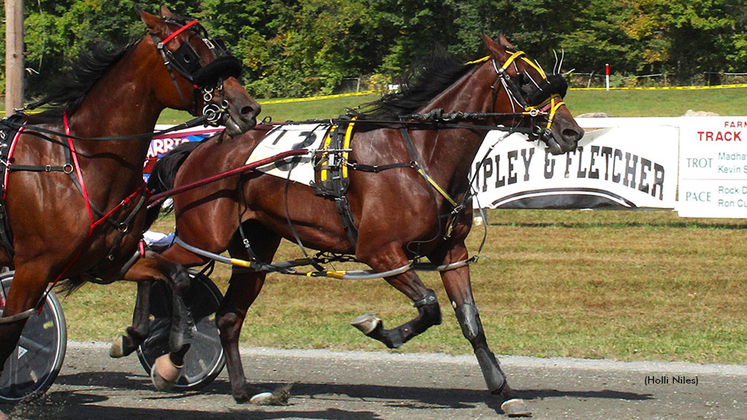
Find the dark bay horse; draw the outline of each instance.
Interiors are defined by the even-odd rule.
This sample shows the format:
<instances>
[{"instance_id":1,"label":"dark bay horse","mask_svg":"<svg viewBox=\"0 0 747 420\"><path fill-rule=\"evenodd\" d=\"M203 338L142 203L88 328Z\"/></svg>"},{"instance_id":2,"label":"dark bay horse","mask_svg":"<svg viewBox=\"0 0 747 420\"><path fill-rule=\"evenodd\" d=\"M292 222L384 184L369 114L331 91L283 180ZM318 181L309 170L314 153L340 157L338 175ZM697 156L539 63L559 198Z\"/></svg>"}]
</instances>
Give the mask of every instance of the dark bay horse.
<instances>
[{"instance_id":1,"label":"dark bay horse","mask_svg":"<svg viewBox=\"0 0 747 420\"><path fill-rule=\"evenodd\" d=\"M304 247L354 256L414 302L418 314L409 323L387 330L378 318L363 315L353 323L367 335L394 349L442 320L435 292L426 287L412 268L411 261L423 257L440 268L442 281L465 337L472 345L490 391L503 399L502 410L509 415L529 414L526 404L514 394L487 343L470 284L469 258L465 240L471 228L472 210L469 175L470 167L487 132L499 125L530 131L530 138L545 142L549 151L558 154L573 150L584 133L561 100L568 86L560 75L547 75L502 36L497 41L484 37L490 56L464 65L445 55L434 58L400 93L386 96L358 115L345 164L350 176L346 195L351 223L346 226L335 199L318 195L313 187L256 171L232 176L174 196L178 242L161 255L187 267L206 263L205 251L218 254L228 250L232 257L260 264L270 263L282 238L301 242ZM226 142L212 137L192 150L179 150L170 155L182 165L169 166L169 155L156 170L163 181L172 177L177 188L241 166L269 128L257 128ZM239 335L248 309L262 289L266 270L234 269L227 292L216 317L225 354L234 398L241 403L252 398L239 357ZM167 180L161 190L172 187Z\"/></svg>"},{"instance_id":2,"label":"dark bay horse","mask_svg":"<svg viewBox=\"0 0 747 420\"><path fill-rule=\"evenodd\" d=\"M0 265L14 267L15 274L0 321L0 370L15 348L26 320L38 310L50 285L69 278L71 290L88 280L103 283L119 279L135 259L146 220L145 204L148 194L142 179L142 170L154 127L161 111L166 108L186 110L225 124L228 135L237 135L253 127L260 108L237 81L242 64L209 36L198 22L185 20L162 7L160 17L144 12L139 12L148 32L143 39L116 54L95 53L79 63L71 79L63 82L62 88L47 101L52 108L35 115L19 115L2 122L4 181L2 216L8 216L1 235L6 246L0 248ZM189 278L184 269L156 255L152 255L142 265L146 277L127 276L129 280L162 279L171 281L173 286L188 284ZM181 322L180 335L173 335L172 350L181 350L188 340L185 329L189 325Z\"/></svg>"}]
</instances>

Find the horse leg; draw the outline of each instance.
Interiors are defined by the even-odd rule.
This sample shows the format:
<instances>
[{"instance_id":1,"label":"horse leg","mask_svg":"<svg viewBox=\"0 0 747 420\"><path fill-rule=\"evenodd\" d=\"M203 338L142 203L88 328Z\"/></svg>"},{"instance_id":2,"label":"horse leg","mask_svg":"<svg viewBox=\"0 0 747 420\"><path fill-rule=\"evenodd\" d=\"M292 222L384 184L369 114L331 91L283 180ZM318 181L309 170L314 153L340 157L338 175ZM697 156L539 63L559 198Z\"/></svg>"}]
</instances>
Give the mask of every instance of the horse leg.
<instances>
[{"instance_id":1,"label":"horse leg","mask_svg":"<svg viewBox=\"0 0 747 420\"><path fill-rule=\"evenodd\" d=\"M110 356L114 358L118 358L127 356L136 350L142 344L149 334L150 321L149 317L150 295L151 288L153 284L151 281L141 281L137 283L137 290L135 306L133 313L133 318L132 325L126 328L124 335L117 337L112 345L110 349Z\"/></svg>"},{"instance_id":2,"label":"horse leg","mask_svg":"<svg viewBox=\"0 0 747 420\"><path fill-rule=\"evenodd\" d=\"M387 282L412 300L419 314L415 318L397 327L390 329L385 329L381 320L372 313L361 315L350 322L354 326L366 335L383 343L389 348L397 348L434 325L438 325L442 322L440 309L435 292L424 285L418 275L412 269L402 274L386 278ZM392 251L375 259L368 259L367 264L375 270L384 271L407 265L409 262L403 252L395 248Z\"/></svg>"},{"instance_id":3,"label":"horse leg","mask_svg":"<svg viewBox=\"0 0 747 420\"><path fill-rule=\"evenodd\" d=\"M125 280L144 282L148 282L153 279L167 281L172 291L172 309L171 328L169 338L169 347L170 353L157 359L151 374L153 382L158 390L169 390L179 377L184 363L184 357L191 344L194 322L183 297L191 282L187 270L182 266L169 260L154 252L147 251L145 257L140 259L125 275ZM134 314L139 319L135 322L146 322L142 317L147 316L147 306L141 310L146 313Z\"/></svg>"},{"instance_id":4,"label":"horse leg","mask_svg":"<svg viewBox=\"0 0 747 420\"><path fill-rule=\"evenodd\" d=\"M464 336L472 346L488 388L492 394L499 395L503 401L501 408L508 416L530 416L531 412L523 400L519 398L507 383L506 378L495 356L490 350L473 296L468 265L460 268L442 272L441 275L444 286L451 303ZM435 263L439 265L463 261L469 258L465 243L461 240L443 252L434 254L430 259Z\"/></svg>"},{"instance_id":5,"label":"horse leg","mask_svg":"<svg viewBox=\"0 0 747 420\"><path fill-rule=\"evenodd\" d=\"M242 326L248 309L260 293L266 277L266 272L253 272L237 268L233 272L230 279L229 287L216 314L216 323L219 330L230 381L232 394L237 403L243 403L250 402L255 404L272 405L286 404L288 397L287 389L281 389L273 393L261 392L248 384L240 357L239 346L239 339ZM246 223L245 230L250 234L249 238L252 249L257 257L262 261L271 261L280 242L280 237L259 225ZM232 257L247 259L248 253L244 247L240 237L236 234L229 247L229 252Z\"/></svg>"}]
</instances>

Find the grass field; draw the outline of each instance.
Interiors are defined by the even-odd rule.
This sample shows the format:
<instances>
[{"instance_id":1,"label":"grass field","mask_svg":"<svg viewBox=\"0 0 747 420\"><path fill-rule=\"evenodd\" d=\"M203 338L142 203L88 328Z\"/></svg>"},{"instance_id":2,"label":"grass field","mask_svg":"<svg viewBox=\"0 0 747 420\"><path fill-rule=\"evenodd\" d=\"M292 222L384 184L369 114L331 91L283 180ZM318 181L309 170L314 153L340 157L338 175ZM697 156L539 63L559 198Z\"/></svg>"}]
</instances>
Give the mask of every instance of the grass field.
<instances>
[{"instance_id":1,"label":"grass field","mask_svg":"<svg viewBox=\"0 0 747 420\"><path fill-rule=\"evenodd\" d=\"M747 116L747 88L735 88L686 90L614 90L610 91L571 89L564 100L574 115L596 112L603 112L615 117L666 117L681 116L688 110L713 112L722 116ZM276 121L333 118L343 114L346 108L352 108L377 99L379 95L355 96L302 102L273 104L263 104L261 118L269 116ZM189 119L189 114L166 110L160 122L172 124L184 122ZM259 99L260 104L266 101Z\"/></svg>"},{"instance_id":2,"label":"grass field","mask_svg":"<svg viewBox=\"0 0 747 420\"><path fill-rule=\"evenodd\" d=\"M747 224L743 220L719 219L682 219L672 212L521 210L491 210L487 228L488 241L480 261L471 269L474 291L490 343L497 354L544 356L565 356L627 360L674 360L707 363L745 364L747 357ZM347 323L364 312L376 312L389 328L411 319L416 313L409 301L381 280L356 282L271 275L257 302L250 309L242 336L243 345L295 348L385 350L383 345L365 337ZM721 115L747 115L747 88L694 91L571 91L566 99L572 113L605 112L614 116L679 116L689 109L717 112ZM107 286L87 285L63 301L71 340L109 340L130 322L135 285L119 283ZM405 345L399 352L422 352L471 353L471 348L462 336L437 275L423 274L426 284L437 291L445 321ZM371 96L263 106L263 115L271 115L275 121L336 117L347 108L376 98ZM212 277L224 292L227 286L228 269L220 267ZM284 242L277 259L287 259L297 255L297 247ZM476 251L484 231L477 227L470 238L470 248ZM162 122L181 122L188 118L168 112ZM169 218L158 221L157 230L168 231L174 223Z\"/></svg>"}]
</instances>

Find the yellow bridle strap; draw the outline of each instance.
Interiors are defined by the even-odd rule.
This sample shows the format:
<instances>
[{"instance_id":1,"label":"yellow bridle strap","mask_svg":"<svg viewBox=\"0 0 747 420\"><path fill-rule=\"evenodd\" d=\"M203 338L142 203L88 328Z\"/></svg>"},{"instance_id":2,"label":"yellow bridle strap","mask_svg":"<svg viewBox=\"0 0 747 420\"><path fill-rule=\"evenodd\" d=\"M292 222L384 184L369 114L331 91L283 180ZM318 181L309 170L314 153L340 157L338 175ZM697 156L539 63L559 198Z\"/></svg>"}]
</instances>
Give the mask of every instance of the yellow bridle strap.
<instances>
[{"instance_id":1,"label":"yellow bridle strap","mask_svg":"<svg viewBox=\"0 0 747 420\"><path fill-rule=\"evenodd\" d=\"M526 107L525 111L531 111L535 109L541 109L551 102L551 106L549 111L547 129L551 128L554 116L559 108L564 105L562 98L557 94L553 94L541 104L536 106ZM516 59L520 58L533 68L546 80L547 77L543 70L536 64L526 57L524 51L517 51L510 56L500 68L505 72ZM468 62L467 65L481 63L491 59L490 55L480 59ZM427 179L438 189L437 185Z\"/></svg>"},{"instance_id":2,"label":"yellow bridle strap","mask_svg":"<svg viewBox=\"0 0 747 420\"><path fill-rule=\"evenodd\" d=\"M485 57L465 63L465 65L469 65L481 63L487 61L491 58L491 56L487 56Z\"/></svg>"},{"instance_id":3,"label":"yellow bridle strap","mask_svg":"<svg viewBox=\"0 0 747 420\"><path fill-rule=\"evenodd\" d=\"M553 99L553 104L550 110L550 113L548 117L548 123L546 128L549 129L551 128L554 117L557 111L560 107L564 105L564 103L562 99L557 102L556 103ZM555 95L553 96L558 96L559 99L559 95Z\"/></svg>"},{"instance_id":4,"label":"yellow bridle strap","mask_svg":"<svg viewBox=\"0 0 747 420\"><path fill-rule=\"evenodd\" d=\"M546 128L549 129L551 128L554 116L559 108L565 104L561 97L557 94L553 94L553 95L541 104L532 107L528 107L527 110L532 111L530 110L538 109L538 110L544 107L549 103L551 103L550 109L548 113L548 123Z\"/></svg>"},{"instance_id":5,"label":"yellow bridle strap","mask_svg":"<svg viewBox=\"0 0 747 420\"><path fill-rule=\"evenodd\" d=\"M543 70L533 62L524 55L526 54L522 51L517 51L510 56L502 66L502 70L507 70L510 65L518 58L522 58L525 62L535 69L543 78L547 78ZM465 63L465 65L469 65L481 63L489 60L492 56L487 56L482 58Z\"/></svg>"}]
</instances>

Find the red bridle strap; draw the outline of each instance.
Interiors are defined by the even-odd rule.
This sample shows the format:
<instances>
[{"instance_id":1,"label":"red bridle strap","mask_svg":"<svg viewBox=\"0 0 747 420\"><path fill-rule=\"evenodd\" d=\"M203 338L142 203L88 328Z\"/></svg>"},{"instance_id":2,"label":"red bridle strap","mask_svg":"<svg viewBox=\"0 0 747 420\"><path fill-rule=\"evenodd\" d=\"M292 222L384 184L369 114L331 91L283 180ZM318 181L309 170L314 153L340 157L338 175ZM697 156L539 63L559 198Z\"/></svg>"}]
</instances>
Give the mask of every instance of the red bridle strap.
<instances>
[{"instance_id":1,"label":"red bridle strap","mask_svg":"<svg viewBox=\"0 0 747 420\"><path fill-rule=\"evenodd\" d=\"M171 40L190 27L198 23L198 21L197 20L193 20L175 31L161 42L162 45L165 45Z\"/></svg>"}]
</instances>

